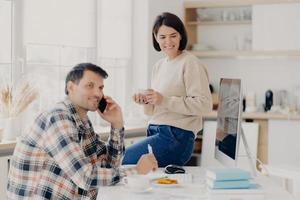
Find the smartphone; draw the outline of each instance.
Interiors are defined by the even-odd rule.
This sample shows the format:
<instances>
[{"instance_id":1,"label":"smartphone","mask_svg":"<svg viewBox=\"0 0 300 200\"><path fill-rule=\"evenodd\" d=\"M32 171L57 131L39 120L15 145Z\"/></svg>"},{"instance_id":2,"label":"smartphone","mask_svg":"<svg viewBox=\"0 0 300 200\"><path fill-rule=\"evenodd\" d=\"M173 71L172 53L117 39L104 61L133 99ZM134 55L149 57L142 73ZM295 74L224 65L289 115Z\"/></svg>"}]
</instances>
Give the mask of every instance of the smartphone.
<instances>
[{"instance_id":1,"label":"smartphone","mask_svg":"<svg viewBox=\"0 0 300 200\"><path fill-rule=\"evenodd\" d=\"M98 105L98 109L99 109L101 113L103 113L107 105L107 103L105 99L106 98L102 98L99 103Z\"/></svg>"}]
</instances>

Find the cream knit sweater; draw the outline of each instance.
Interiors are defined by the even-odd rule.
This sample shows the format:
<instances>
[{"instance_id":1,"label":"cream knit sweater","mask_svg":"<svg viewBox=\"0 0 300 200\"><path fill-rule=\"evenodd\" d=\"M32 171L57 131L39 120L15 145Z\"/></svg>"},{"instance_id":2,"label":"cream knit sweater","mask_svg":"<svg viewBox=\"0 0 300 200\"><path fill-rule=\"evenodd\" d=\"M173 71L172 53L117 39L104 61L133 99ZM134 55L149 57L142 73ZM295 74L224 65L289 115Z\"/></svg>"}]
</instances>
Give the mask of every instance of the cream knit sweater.
<instances>
[{"instance_id":1,"label":"cream knit sweater","mask_svg":"<svg viewBox=\"0 0 300 200\"><path fill-rule=\"evenodd\" d=\"M159 105L156 106L152 105L145 105L144 108L145 114L152 116L148 124L164 125L168 125L192 131L196 134L196 133L202 129L202 114L211 111L212 107L212 99L209 87L208 76L206 68L197 57L185 51L184 52L169 62L168 58L164 58L160 60L154 65L152 73L151 88L159 92L163 95L163 102Z\"/></svg>"}]
</instances>

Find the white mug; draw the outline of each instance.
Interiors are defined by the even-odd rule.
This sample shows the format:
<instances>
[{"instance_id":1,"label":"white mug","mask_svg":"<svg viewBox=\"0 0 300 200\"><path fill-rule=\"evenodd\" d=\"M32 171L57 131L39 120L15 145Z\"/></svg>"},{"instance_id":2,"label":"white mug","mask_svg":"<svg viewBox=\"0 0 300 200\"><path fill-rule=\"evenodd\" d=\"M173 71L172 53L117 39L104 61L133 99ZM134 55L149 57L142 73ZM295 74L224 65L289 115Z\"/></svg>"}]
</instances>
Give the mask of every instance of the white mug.
<instances>
[{"instance_id":1,"label":"white mug","mask_svg":"<svg viewBox=\"0 0 300 200\"><path fill-rule=\"evenodd\" d=\"M134 191L138 192L140 191L144 191L150 188L150 182L149 178L148 178L144 175L129 175L131 176L124 177L124 181L127 187Z\"/></svg>"}]
</instances>

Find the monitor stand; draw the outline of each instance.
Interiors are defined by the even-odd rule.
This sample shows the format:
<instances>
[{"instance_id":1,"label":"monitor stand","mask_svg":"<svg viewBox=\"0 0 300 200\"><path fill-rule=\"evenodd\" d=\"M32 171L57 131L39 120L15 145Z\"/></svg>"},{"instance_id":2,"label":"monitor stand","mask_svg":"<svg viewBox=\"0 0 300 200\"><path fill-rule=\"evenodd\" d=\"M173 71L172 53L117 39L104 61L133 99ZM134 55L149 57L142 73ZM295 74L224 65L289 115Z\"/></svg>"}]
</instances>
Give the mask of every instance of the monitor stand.
<instances>
[{"instance_id":1,"label":"monitor stand","mask_svg":"<svg viewBox=\"0 0 300 200\"><path fill-rule=\"evenodd\" d=\"M256 169L256 159L254 159L252 155L251 154L248 143L247 142L242 126L240 130L240 134L244 145L247 156L249 163L253 176L257 176ZM255 161L254 163L253 160L255 160Z\"/></svg>"}]
</instances>

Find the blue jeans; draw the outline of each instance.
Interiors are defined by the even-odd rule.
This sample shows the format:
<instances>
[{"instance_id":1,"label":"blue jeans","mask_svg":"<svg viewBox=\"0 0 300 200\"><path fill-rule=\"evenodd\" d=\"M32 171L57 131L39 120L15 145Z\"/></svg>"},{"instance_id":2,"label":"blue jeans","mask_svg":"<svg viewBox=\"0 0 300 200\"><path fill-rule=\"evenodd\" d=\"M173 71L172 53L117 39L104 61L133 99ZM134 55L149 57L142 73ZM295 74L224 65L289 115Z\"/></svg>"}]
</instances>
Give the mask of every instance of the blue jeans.
<instances>
[{"instance_id":1,"label":"blue jeans","mask_svg":"<svg viewBox=\"0 0 300 200\"><path fill-rule=\"evenodd\" d=\"M191 156L193 151L194 141L194 132L170 126L164 125L153 125L149 124L147 131L147 137L143 140L132 145L125 149L125 153L122 164L136 164L141 156L148 153L147 147L149 143L152 146L153 152L158 162L158 167L164 167L169 164L174 164L182 166L189 160Z\"/></svg>"}]
</instances>

